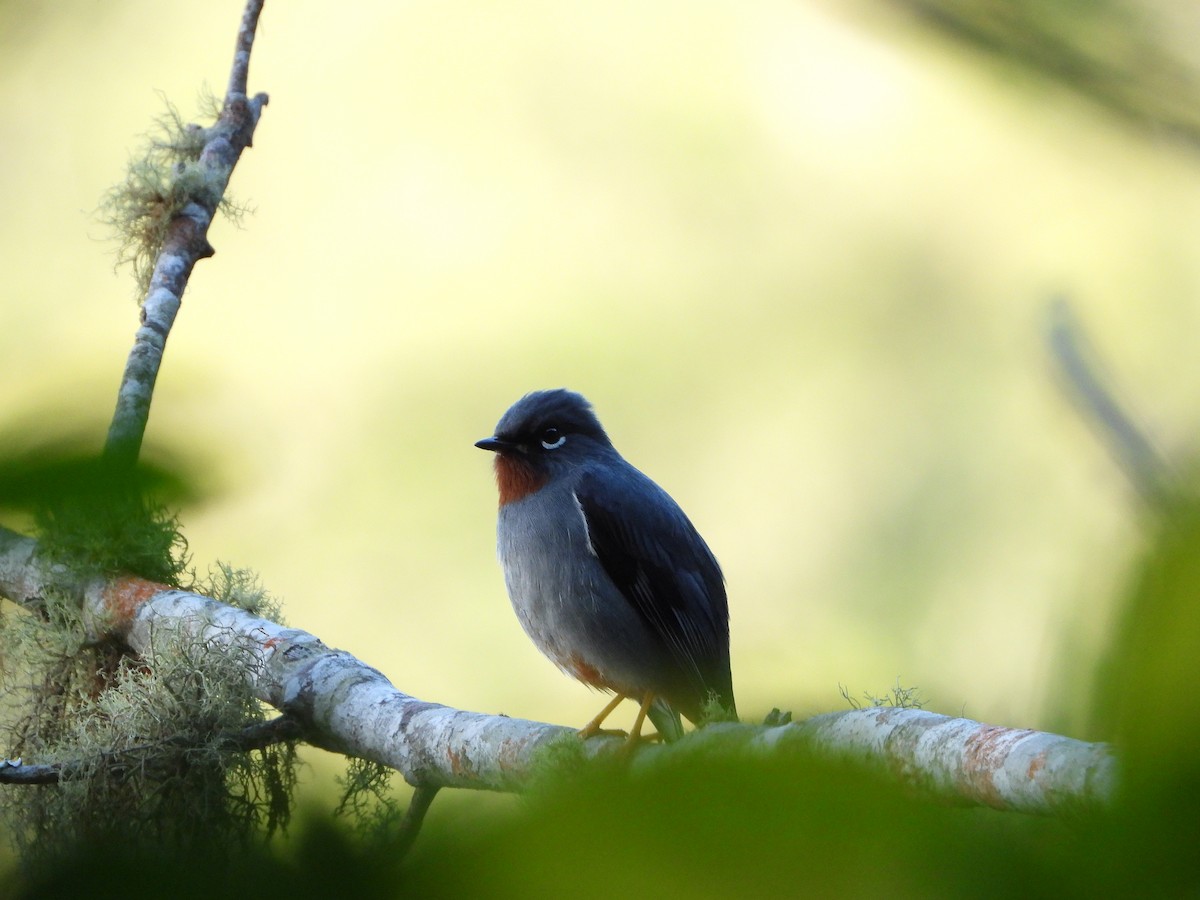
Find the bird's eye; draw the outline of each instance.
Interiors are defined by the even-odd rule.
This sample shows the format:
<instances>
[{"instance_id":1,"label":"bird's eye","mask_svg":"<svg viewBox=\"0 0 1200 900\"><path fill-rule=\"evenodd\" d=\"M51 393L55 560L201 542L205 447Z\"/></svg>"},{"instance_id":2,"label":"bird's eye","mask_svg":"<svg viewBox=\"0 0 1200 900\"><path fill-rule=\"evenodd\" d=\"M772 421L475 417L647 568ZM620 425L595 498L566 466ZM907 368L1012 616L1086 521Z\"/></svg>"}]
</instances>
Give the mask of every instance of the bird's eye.
<instances>
[{"instance_id":1,"label":"bird's eye","mask_svg":"<svg viewBox=\"0 0 1200 900\"><path fill-rule=\"evenodd\" d=\"M562 446L566 440L566 435L560 432L559 428L553 427L548 427L542 431L540 438L541 446L547 450L553 450Z\"/></svg>"}]
</instances>

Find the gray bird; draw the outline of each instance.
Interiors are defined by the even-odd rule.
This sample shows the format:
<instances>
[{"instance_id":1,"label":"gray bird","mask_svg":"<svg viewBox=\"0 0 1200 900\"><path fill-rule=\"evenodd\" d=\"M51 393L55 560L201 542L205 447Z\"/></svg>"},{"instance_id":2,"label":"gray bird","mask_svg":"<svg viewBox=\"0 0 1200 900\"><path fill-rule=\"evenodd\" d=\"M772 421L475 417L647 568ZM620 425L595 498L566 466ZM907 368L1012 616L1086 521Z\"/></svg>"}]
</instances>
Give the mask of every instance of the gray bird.
<instances>
[{"instance_id":1,"label":"gray bird","mask_svg":"<svg viewBox=\"0 0 1200 900\"><path fill-rule=\"evenodd\" d=\"M496 452L495 469L499 492L498 553L514 611L535 645L564 671L592 687L617 695L580 733L584 738L600 731L602 722L624 698L641 704L629 741L636 741L647 714L663 736L671 740L681 733L679 713L698 723L711 699L736 716L729 657L728 605L721 571L713 554L682 510L665 491L629 463L614 448L588 402L578 393L560 389L529 393L502 416L492 436L476 442L476 447Z\"/></svg>"}]
</instances>

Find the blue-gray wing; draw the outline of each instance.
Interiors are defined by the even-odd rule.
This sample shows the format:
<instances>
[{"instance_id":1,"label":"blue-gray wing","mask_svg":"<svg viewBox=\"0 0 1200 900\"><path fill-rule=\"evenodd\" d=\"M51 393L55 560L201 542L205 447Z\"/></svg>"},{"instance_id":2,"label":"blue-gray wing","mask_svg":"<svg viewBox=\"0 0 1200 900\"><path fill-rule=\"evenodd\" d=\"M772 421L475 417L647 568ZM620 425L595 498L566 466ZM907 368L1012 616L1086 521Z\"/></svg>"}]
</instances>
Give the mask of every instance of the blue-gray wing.
<instances>
[{"instance_id":1,"label":"blue-gray wing","mask_svg":"<svg viewBox=\"0 0 1200 900\"><path fill-rule=\"evenodd\" d=\"M631 466L587 471L574 491L587 525L590 545L607 574L667 651L674 664L672 689L666 698L694 721L710 691L731 712L735 711L729 663L728 605L721 569L711 551L678 505L659 487Z\"/></svg>"}]
</instances>

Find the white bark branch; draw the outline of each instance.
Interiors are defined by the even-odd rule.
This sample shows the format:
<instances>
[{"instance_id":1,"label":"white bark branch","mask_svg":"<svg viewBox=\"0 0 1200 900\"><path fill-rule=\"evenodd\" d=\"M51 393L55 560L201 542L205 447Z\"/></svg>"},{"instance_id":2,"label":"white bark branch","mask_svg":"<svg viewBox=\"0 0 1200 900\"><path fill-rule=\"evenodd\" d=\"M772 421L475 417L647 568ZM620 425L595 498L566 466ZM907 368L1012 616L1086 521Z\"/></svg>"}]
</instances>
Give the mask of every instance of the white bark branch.
<instances>
[{"instance_id":1,"label":"white bark branch","mask_svg":"<svg viewBox=\"0 0 1200 900\"><path fill-rule=\"evenodd\" d=\"M1032 813L1057 813L1073 808L1105 805L1112 799L1116 784L1116 761L1106 744L1085 742L1049 733L991 725L910 708L879 707L818 715L789 728L767 730L757 740L769 748L782 741L801 739L825 753L844 755L886 768L902 782L941 799Z\"/></svg>"},{"instance_id":2,"label":"white bark branch","mask_svg":"<svg viewBox=\"0 0 1200 900\"><path fill-rule=\"evenodd\" d=\"M90 618L152 663L156 636L177 631L248 660L245 675L257 697L300 720L310 739L324 747L388 765L415 786L518 790L534 775L537 751L573 730L546 723L468 712L415 698L395 688L380 672L302 630L284 627L205 597L131 577L96 582L81 587ZM819 715L803 722L771 727L732 723L710 725L668 746L643 746L633 755L633 770L649 769L691 752L757 756L806 750L863 760L891 772L902 783L943 800L1044 814L1109 803L1115 790L1116 763L1107 747L1046 733L997 727L912 709L874 708ZM48 575L48 565L38 557L35 542L0 527L0 596L35 605ZM589 756L621 745L619 738L596 737L584 745Z\"/></svg>"}]
</instances>

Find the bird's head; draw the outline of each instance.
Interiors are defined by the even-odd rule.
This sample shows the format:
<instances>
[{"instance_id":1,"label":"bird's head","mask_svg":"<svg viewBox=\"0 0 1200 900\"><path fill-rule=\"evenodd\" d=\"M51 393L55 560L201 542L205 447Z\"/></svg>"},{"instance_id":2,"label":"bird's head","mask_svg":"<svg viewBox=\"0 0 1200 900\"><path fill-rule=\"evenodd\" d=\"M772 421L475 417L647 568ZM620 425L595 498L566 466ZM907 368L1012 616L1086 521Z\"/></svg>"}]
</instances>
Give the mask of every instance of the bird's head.
<instances>
[{"instance_id":1,"label":"bird's head","mask_svg":"<svg viewBox=\"0 0 1200 900\"><path fill-rule=\"evenodd\" d=\"M476 442L474 446L497 453L496 468L501 506L534 492L555 476L569 471L580 464L612 451L612 445L588 401L582 395L563 389L531 392L516 402L500 419L492 436Z\"/></svg>"}]
</instances>

